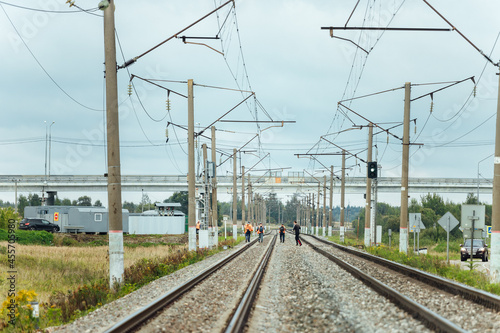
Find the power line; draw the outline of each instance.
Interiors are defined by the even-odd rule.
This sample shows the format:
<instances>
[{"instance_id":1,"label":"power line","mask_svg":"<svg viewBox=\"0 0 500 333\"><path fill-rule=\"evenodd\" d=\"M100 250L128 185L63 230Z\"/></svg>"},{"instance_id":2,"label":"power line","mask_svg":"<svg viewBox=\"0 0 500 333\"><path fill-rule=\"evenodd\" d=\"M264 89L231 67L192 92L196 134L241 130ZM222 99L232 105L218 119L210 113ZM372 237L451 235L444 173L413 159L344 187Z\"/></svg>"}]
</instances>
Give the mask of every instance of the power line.
<instances>
[{"instance_id":1,"label":"power line","mask_svg":"<svg viewBox=\"0 0 500 333\"><path fill-rule=\"evenodd\" d=\"M66 96L79 105L89 110L100 112L104 112L104 109L97 109L89 107L85 105L78 101L70 95L67 91L62 88L48 72L37 58L32 51L28 46L21 34L19 32L9 16L5 10L2 4L3 3L0 3L0 7L1 7L8 20L12 26L18 36L26 48L38 65L49 78L56 86L57 88L63 92Z\"/></svg>"}]
</instances>

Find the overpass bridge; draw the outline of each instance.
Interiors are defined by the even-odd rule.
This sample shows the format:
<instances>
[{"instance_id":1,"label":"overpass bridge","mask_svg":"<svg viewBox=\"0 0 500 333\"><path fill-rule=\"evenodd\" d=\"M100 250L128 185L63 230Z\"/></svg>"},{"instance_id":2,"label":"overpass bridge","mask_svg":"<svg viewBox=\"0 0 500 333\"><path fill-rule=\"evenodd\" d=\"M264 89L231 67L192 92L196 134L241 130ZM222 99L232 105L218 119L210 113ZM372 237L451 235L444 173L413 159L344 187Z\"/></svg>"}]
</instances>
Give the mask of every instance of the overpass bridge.
<instances>
[{"instance_id":1,"label":"overpass bridge","mask_svg":"<svg viewBox=\"0 0 500 333\"><path fill-rule=\"evenodd\" d=\"M1 175L0 180L0 192L31 192L35 193L50 190L57 191L61 193L70 192L105 192L107 188L107 178L101 175L53 175L46 177L42 175ZM409 178L409 193L477 193L478 189L481 194L492 194L492 179L458 178ZM122 175L122 192L138 192L142 190L150 192L170 192L187 191L187 175ZM273 177L252 175L251 180L254 192L272 192L290 194L317 191L318 185L318 180L322 181L323 177ZM401 179L396 177L378 177L378 193L400 193L401 185ZM366 192L366 177L348 177L346 181L346 194L358 194ZM232 176L217 176L219 191L230 193L232 189L233 180ZM335 180L333 192L337 194L340 193L340 180ZM241 177L238 181L238 187L241 187ZM246 175L244 183L248 184L248 179ZM329 178L327 178L327 187L329 187Z\"/></svg>"}]
</instances>

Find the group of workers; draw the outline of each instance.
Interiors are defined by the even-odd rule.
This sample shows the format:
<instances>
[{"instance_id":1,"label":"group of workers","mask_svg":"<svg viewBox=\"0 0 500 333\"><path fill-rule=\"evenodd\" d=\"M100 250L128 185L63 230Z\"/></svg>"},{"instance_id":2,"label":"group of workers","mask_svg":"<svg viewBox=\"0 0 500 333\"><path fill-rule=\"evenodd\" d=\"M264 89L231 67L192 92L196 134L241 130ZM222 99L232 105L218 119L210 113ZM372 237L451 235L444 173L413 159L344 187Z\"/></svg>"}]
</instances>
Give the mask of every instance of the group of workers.
<instances>
[{"instance_id":1,"label":"group of workers","mask_svg":"<svg viewBox=\"0 0 500 333\"><path fill-rule=\"evenodd\" d=\"M300 238L299 239L300 231L301 227L298 225L296 221L294 221L294 225L293 230L295 235L296 245L298 246L302 246L302 244ZM252 225L248 222L247 222L244 228L245 232L246 242L250 242L250 236L253 229ZM259 238L259 242L263 242L264 227L263 227L262 223L260 223L256 230L257 233ZM285 224L281 224L280 229L279 227L280 242L283 243L285 242L285 235L286 229L284 225Z\"/></svg>"}]
</instances>

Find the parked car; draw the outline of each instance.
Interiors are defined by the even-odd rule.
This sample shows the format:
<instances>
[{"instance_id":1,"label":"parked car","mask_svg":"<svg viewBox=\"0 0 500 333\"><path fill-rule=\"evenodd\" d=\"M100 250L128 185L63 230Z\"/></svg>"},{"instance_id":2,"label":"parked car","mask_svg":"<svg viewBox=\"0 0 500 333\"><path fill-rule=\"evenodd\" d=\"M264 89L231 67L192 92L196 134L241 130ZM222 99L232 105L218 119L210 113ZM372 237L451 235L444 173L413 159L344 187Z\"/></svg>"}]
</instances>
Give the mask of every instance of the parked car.
<instances>
[{"instance_id":1,"label":"parked car","mask_svg":"<svg viewBox=\"0 0 500 333\"><path fill-rule=\"evenodd\" d=\"M488 261L489 252L486 243L481 239L474 239L472 245L473 258L481 258L484 263ZM465 261L470 257L471 243L471 239L466 239L464 244L459 246L461 246L461 261Z\"/></svg>"},{"instance_id":2,"label":"parked car","mask_svg":"<svg viewBox=\"0 0 500 333\"><path fill-rule=\"evenodd\" d=\"M50 222L44 219L34 218L25 218L20 222L19 227L20 230L44 230L50 232L58 232L60 229L58 225Z\"/></svg>"}]
</instances>

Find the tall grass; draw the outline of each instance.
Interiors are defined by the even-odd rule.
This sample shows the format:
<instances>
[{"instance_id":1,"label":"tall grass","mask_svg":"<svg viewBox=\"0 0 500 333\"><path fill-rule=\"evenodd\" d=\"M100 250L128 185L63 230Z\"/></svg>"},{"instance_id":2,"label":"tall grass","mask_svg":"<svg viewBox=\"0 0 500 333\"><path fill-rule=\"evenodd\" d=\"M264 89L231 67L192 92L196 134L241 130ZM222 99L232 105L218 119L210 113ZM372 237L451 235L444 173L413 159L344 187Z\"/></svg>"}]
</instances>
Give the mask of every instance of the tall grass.
<instances>
[{"instance_id":1,"label":"tall grass","mask_svg":"<svg viewBox=\"0 0 500 333\"><path fill-rule=\"evenodd\" d=\"M40 324L42 328L68 322L136 289L162 276L166 275L195 262L202 260L207 256L220 251L224 245L231 247L237 244L232 238L219 243L219 248L211 251L206 250L188 251L187 245L135 247L124 247L124 263L125 271L123 284L115 290L110 290L108 281L109 273L109 267L107 254L108 246L77 247L26 245L16 244L16 264L17 274L16 289L29 294L36 294L36 300L41 303L40 314ZM27 315L25 320L19 320L15 327L10 325L5 328L5 332L27 332L33 325L32 320ZM0 269L7 271L8 266L5 248L8 243L0 241ZM6 279L3 275L0 279L0 293L6 296L9 287ZM4 310L0 319L0 328L7 323ZM238 242L244 239L240 237Z\"/></svg>"}]
</instances>

